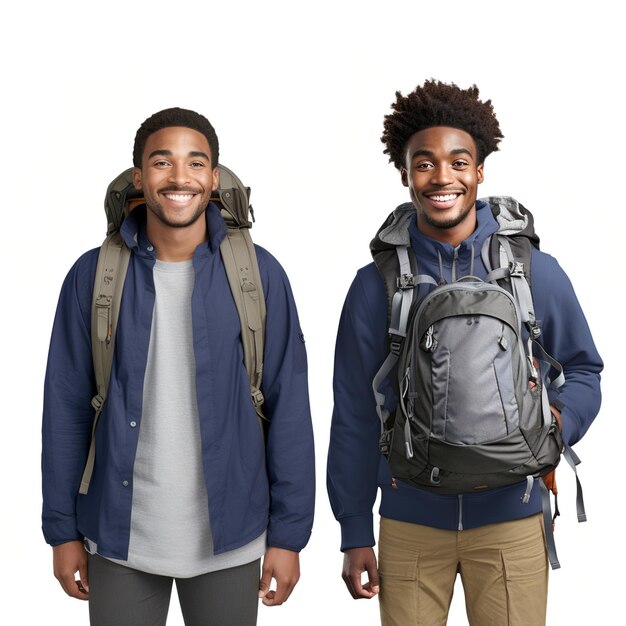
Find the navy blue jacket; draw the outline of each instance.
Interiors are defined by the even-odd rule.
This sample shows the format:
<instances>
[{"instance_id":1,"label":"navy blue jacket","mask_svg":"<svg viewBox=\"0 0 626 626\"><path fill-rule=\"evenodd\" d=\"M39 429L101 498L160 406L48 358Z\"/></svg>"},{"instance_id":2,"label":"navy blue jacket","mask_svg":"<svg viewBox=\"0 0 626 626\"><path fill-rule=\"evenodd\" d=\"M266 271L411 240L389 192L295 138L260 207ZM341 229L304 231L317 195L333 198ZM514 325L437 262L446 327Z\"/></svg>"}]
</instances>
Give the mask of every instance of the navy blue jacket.
<instances>
[{"instance_id":1,"label":"navy blue jacket","mask_svg":"<svg viewBox=\"0 0 626 626\"><path fill-rule=\"evenodd\" d=\"M267 529L268 545L299 551L310 537L314 505L314 451L307 382L307 360L303 337L287 276L276 260L264 248L256 247L267 308L263 386L264 410L270 421L265 448L251 397L240 338L240 324L218 247L227 230L216 206L210 202L206 212L208 242L197 247L194 255L195 285L192 297L192 318L202 453L215 553L221 553L245 545ZM108 397L97 428L95 468L88 495L77 495L87 455L93 412L90 402L95 392L90 333L91 302L98 249L86 253L73 266L63 284L53 328L45 382L43 421L43 531L47 542L54 545L86 537L96 542L102 556L127 559L133 490L132 477L142 413L142 396L155 296L153 275L156 253L145 236L145 209L137 208L124 222L120 232L133 252L125 282Z\"/></svg>"},{"instance_id":2,"label":"navy blue jacket","mask_svg":"<svg viewBox=\"0 0 626 626\"><path fill-rule=\"evenodd\" d=\"M334 405L327 471L327 485L333 511L342 528L341 550L374 545L372 509L380 486L381 492L380 514L388 518L450 530L469 528L528 516L541 510L539 490L534 488L529 504L521 504L526 482L477 494L443 495L418 489L400 481L393 487L389 468L378 448L380 426L372 390L372 380L388 353L387 299L384 284L374 263L359 270L346 298L340 321L336 346L334 381ZM563 366L566 381L553 401L562 407L563 436L570 445L576 443L585 433L598 412L600 404L600 375L603 365L569 279L552 256L533 249L531 278L536 316L541 324L543 345ZM438 251L443 256L444 280L451 282L454 263L457 278L470 273L470 258L474 255L474 274L484 278L486 274L480 255L482 242L499 228L486 202L477 201L477 227L473 234L457 247L428 238L419 231L414 221L409 229L412 247L417 257L420 272L439 278L440 272ZM389 386L387 407L394 408L395 400Z\"/></svg>"}]
</instances>

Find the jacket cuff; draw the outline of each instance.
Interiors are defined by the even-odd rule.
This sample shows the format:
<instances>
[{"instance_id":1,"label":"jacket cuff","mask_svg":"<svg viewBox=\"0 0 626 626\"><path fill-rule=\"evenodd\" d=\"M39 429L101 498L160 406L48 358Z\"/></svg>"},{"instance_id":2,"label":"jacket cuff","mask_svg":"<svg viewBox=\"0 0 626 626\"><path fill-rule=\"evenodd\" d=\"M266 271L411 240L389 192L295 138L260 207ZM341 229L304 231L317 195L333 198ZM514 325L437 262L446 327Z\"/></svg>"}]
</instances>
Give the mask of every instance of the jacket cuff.
<instances>
[{"instance_id":1,"label":"jacket cuff","mask_svg":"<svg viewBox=\"0 0 626 626\"><path fill-rule=\"evenodd\" d=\"M283 524L274 519L271 519L267 529L267 543L268 547L274 547L286 549L296 552L300 552L307 544L311 536L310 524L302 525L297 525Z\"/></svg>"},{"instance_id":2,"label":"jacket cuff","mask_svg":"<svg viewBox=\"0 0 626 626\"><path fill-rule=\"evenodd\" d=\"M83 541L84 538L82 534L78 533L73 524L69 525L69 524L60 523L58 524L51 524L42 526L45 541L52 547L72 541Z\"/></svg>"},{"instance_id":3,"label":"jacket cuff","mask_svg":"<svg viewBox=\"0 0 626 626\"><path fill-rule=\"evenodd\" d=\"M367 514L365 515L345 517L338 520L341 526L341 551L359 547L373 547L375 544L373 529L373 514Z\"/></svg>"}]
</instances>

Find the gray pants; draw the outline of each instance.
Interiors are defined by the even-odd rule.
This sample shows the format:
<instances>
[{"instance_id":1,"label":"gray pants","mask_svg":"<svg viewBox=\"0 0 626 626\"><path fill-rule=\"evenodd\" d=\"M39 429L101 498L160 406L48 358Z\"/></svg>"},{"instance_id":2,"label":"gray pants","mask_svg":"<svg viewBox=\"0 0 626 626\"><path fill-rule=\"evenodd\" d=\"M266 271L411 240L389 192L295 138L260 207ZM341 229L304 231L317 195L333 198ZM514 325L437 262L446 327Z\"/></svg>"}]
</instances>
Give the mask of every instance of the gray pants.
<instances>
[{"instance_id":1,"label":"gray pants","mask_svg":"<svg viewBox=\"0 0 626 626\"><path fill-rule=\"evenodd\" d=\"M119 565L97 555L89 555L89 603L90 625L95 626L165 626L169 607L173 578L149 574ZM222 570L191 578L176 578L176 587L182 612L186 626L256 626L258 603L257 597L260 571L260 558L253 562L242 566Z\"/></svg>"}]
</instances>

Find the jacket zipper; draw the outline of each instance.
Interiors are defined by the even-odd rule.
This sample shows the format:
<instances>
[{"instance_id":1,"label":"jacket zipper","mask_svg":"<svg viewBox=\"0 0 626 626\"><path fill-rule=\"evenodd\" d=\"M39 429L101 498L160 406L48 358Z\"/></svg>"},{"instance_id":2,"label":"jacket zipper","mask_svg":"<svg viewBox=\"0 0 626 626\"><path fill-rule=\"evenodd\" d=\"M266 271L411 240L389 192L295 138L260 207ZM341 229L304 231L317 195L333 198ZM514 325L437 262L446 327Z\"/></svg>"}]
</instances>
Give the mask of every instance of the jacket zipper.
<instances>
[{"instance_id":1,"label":"jacket zipper","mask_svg":"<svg viewBox=\"0 0 626 626\"><path fill-rule=\"evenodd\" d=\"M462 494L458 494L457 496L458 504L458 521L457 530L461 532L464 528L463 527L463 498Z\"/></svg>"}]
</instances>

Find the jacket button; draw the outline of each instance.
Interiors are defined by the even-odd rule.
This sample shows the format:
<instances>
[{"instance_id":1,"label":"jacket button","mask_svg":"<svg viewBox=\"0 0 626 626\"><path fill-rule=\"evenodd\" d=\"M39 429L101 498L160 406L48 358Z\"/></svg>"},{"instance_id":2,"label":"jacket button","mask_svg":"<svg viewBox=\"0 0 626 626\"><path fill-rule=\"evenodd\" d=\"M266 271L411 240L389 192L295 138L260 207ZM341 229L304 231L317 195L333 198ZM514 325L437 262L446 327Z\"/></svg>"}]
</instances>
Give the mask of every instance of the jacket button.
<instances>
[{"instance_id":1,"label":"jacket button","mask_svg":"<svg viewBox=\"0 0 626 626\"><path fill-rule=\"evenodd\" d=\"M123 486L126 487L129 485L129 481L128 480L124 480L122 483Z\"/></svg>"},{"instance_id":2,"label":"jacket button","mask_svg":"<svg viewBox=\"0 0 626 626\"><path fill-rule=\"evenodd\" d=\"M131 421L130 424L131 427L134 428L136 427L137 423L136 421Z\"/></svg>"}]
</instances>

